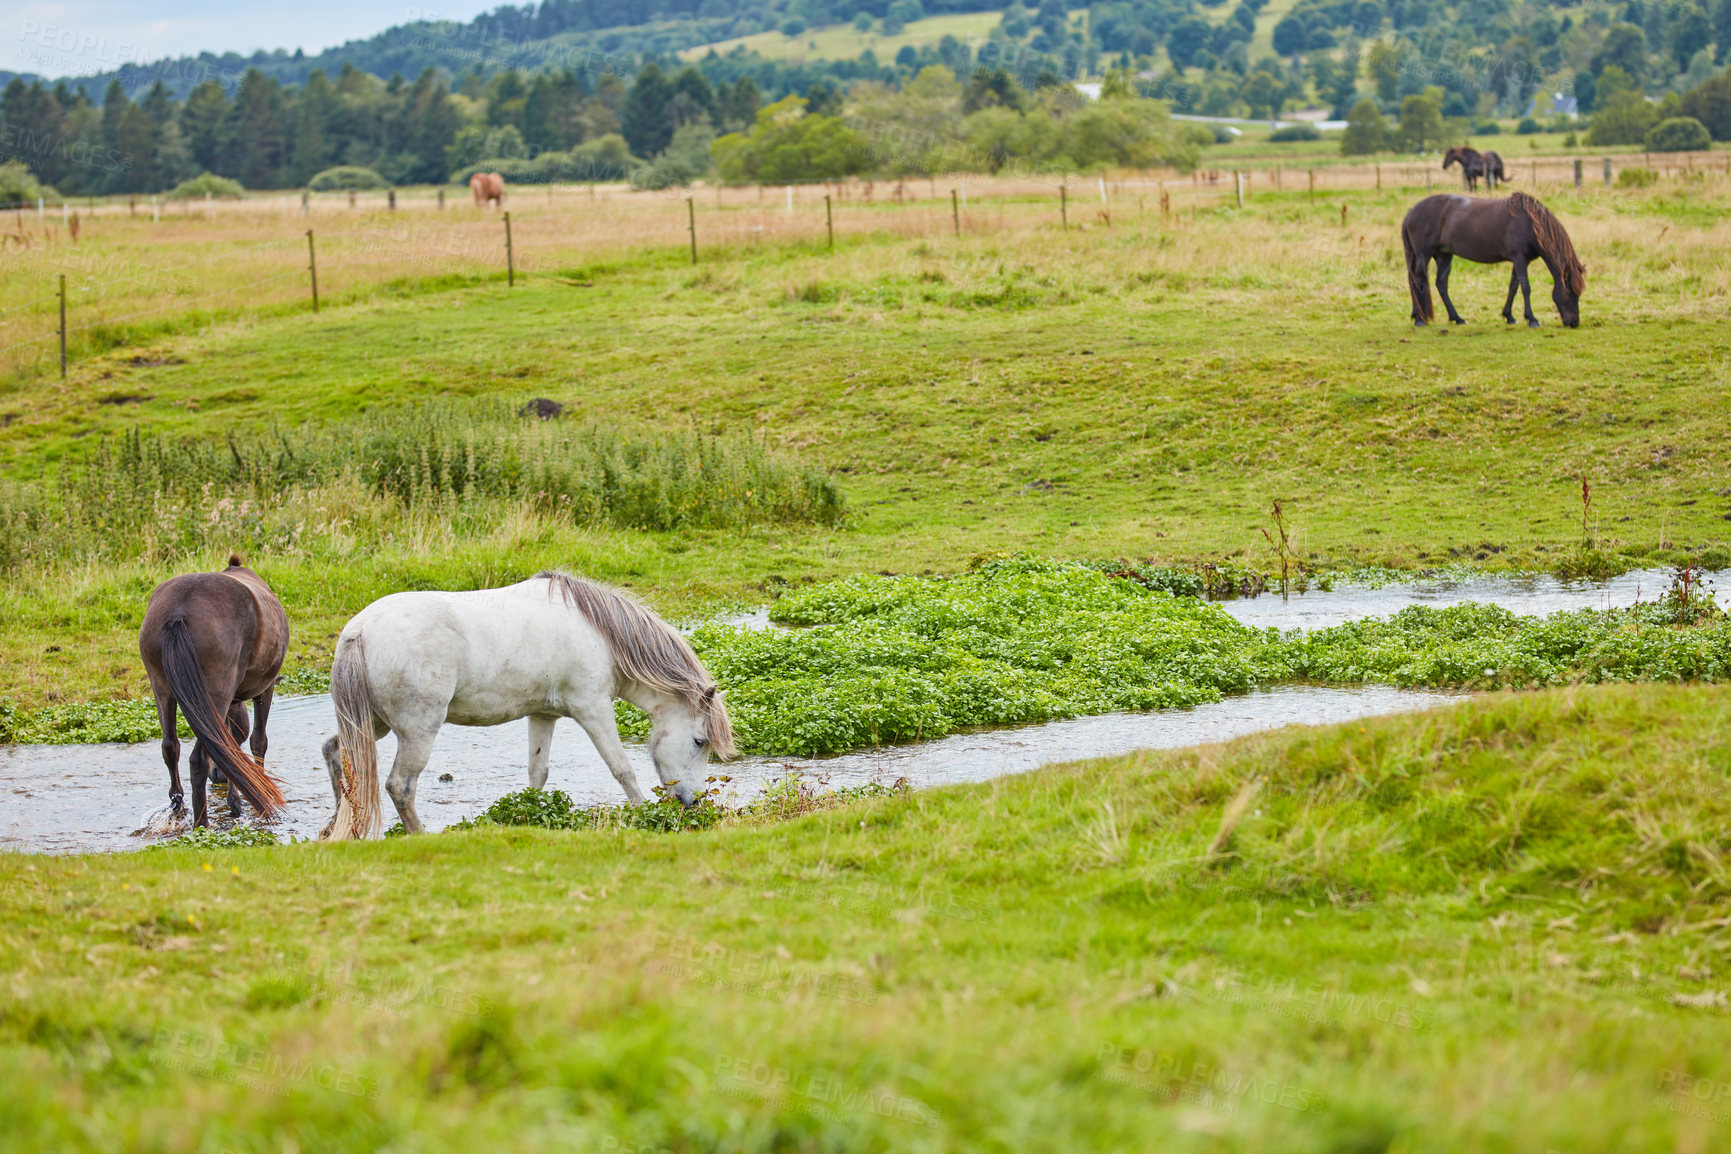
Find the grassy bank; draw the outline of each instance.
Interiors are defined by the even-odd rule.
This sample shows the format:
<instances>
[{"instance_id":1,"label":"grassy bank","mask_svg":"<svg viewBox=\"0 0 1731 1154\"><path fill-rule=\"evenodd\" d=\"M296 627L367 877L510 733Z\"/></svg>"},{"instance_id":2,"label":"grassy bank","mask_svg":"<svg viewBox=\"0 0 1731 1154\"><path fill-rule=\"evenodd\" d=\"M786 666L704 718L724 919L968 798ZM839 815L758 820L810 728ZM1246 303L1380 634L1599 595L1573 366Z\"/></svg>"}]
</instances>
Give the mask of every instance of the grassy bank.
<instances>
[{"instance_id":1,"label":"grassy bank","mask_svg":"<svg viewBox=\"0 0 1731 1154\"><path fill-rule=\"evenodd\" d=\"M1723 865L1731 806L1731 691L1621 686L1493 697L1438 712L1047 770L983 785L901 795L786 821L674 835L487 829L360 845L157 852L93 858L0 857L0 957L9 985L0 1020L6 1146L21 1149L419 1149L914 1150L1707 1151L1723 1128L1731 1029L1723 1008L1731 890Z\"/></svg>"},{"instance_id":2,"label":"grassy bank","mask_svg":"<svg viewBox=\"0 0 1731 1154\"><path fill-rule=\"evenodd\" d=\"M1182 214L1163 219L1154 193L1101 214L1076 197L1067 233L1049 199L977 203L960 237L946 235L949 204L849 206L836 253L823 249L821 209L726 208L729 231L691 268L674 225L631 232L635 250L604 237L621 216L572 214L560 244L593 237L606 258L537 269L515 290L484 283L182 334L77 364L68 383L15 378L0 390L0 470L27 483L137 426L167 437L363 422L378 406L435 397L563 400L582 416L754 436L777 452L829 474L855 514L849 527L780 524L662 532L509 515L478 524L381 523L340 556L287 546L249 557L286 598L297 633L293 668L324 665L331 636L368 600L396 589L498 583L556 564L629 585L669 612L763 598L776 583L870 571L958 571L976 554L1020 547L1051 555L1237 561L1273 569L1271 503L1282 500L1296 553L1317 563L1563 565L1587 534L1618 556L1729 560L1724 440L1726 187L1716 177L1631 193L1544 188L1591 267L1582 329L1508 330L1495 316L1506 274L1469 265L1455 272L1456 297L1474 323L1463 329L1410 330L1395 225L1419 190L1330 194L1258 192L1241 212L1221 198L1184 198ZM13 569L0 582L0 691L27 705L142 695L133 639L147 589L178 568L219 565L228 549L173 562L81 560Z\"/></svg>"}]
</instances>

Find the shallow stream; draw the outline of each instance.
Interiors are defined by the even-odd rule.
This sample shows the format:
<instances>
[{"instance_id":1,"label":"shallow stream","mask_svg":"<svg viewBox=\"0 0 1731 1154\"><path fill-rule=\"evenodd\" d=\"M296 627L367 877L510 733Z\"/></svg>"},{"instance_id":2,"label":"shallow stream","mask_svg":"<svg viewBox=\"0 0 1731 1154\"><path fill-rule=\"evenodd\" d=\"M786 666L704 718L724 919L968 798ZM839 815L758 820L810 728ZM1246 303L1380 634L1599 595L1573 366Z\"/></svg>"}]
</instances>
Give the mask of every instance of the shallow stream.
<instances>
[{"instance_id":1,"label":"shallow stream","mask_svg":"<svg viewBox=\"0 0 1731 1154\"><path fill-rule=\"evenodd\" d=\"M823 759L745 758L715 770L731 776L730 801L742 801L792 768L834 787L903 778L916 788L983 780L1055 762L1212 742L1292 724L1323 724L1435 707L1460 698L1458 693L1377 687L1282 686L1196 707L1141 714L1112 714L967 734ZM154 741L134 744L0 746L0 848L46 853L129 850L185 829L166 815L167 777ZM1565 583L1549 577L1498 577L1263 597L1222 602L1220 607L1248 625L1310 629L1394 612L1408 605L1490 601L1532 616L1564 609L1617 607L1655 598L1669 583L1663 571L1643 571L1604 582ZM495 798L526 785L527 725L522 721L491 728L445 727L419 783L418 810L430 830L483 811ZM318 747L334 728L328 695L278 698L270 718L270 768L283 780L288 812L276 829L283 836L314 837L332 812L332 795ZM621 801L622 793L575 722L560 721L554 736L548 787L565 790L580 804ZM645 746L628 746L643 790L657 783ZM768 625L765 611L726 619L738 624ZM212 822L226 823L226 807L213 797ZM379 750L385 767L395 750L388 736Z\"/></svg>"}]
</instances>

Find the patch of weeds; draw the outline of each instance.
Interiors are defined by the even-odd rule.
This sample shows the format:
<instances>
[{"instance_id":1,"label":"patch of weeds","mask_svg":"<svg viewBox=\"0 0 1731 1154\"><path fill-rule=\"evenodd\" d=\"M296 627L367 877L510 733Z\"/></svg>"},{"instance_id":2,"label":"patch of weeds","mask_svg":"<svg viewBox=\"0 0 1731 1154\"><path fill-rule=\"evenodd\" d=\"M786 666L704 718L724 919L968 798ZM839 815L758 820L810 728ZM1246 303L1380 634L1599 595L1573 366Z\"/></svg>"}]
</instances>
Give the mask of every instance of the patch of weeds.
<instances>
[{"instance_id":1,"label":"patch of weeds","mask_svg":"<svg viewBox=\"0 0 1731 1154\"><path fill-rule=\"evenodd\" d=\"M1574 551L1556 560L1551 567L1552 572L1558 579L1603 581L1618 576L1633 567L1633 563L1627 558L1617 553L1582 542Z\"/></svg>"},{"instance_id":2,"label":"patch of weeds","mask_svg":"<svg viewBox=\"0 0 1731 1154\"><path fill-rule=\"evenodd\" d=\"M1211 600L1231 599L1237 597L1254 597L1269 590L1267 576L1257 568L1227 559L1201 564L1199 572L1206 597Z\"/></svg>"},{"instance_id":3,"label":"patch of weeds","mask_svg":"<svg viewBox=\"0 0 1731 1154\"><path fill-rule=\"evenodd\" d=\"M649 832L683 832L713 828L729 812L706 795L688 809L659 784L654 790L657 798L643 803L578 807L565 791L529 788L502 796L478 817L455 822L450 829L471 829L489 825L506 826L530 826L555 830L613 829L634 829Z\"/></svg>"},{"instance_id":4,"label":"patch of weeds","mask_svg":"<svg viewBox=\"0 0 1731 1154\"><path fill-rule=\"evenodd\" d=\"M22 744L63 744L113 742L129 743L160 739L160 726L154 702L147 700L128 700L57 705L21 712L14 710L9 721L0 715L0 732L7 741ZM179 735L189 739L192 735L183 718L179 725Z\"/></svg>"},{"instance_id":5,"label":"patch of weeds","mask_svg":"<svg viewBox=\"0 0 1731 1154\"><path fill-rule=\"evenodd\" d=\"M172 849L225 849L281 845L281 838L274 832L267 829L245 825L237 825L228 829L218 830L207 827L199 827L177 837L156 842L146 848L151 850Z\"/></svg>"},{"instance_id":6,"label":"patch of weeds","mask_svg":"<svg viewBox=\"0 0 1731 1154\"><path fill-rule=\"evenodd\" d=\"M1206 582L1199 573L1156 564L1149 558L1137 563L1125 559L1112 560L1089 560L1080 563L1096 569L1111 577L1135 582L1148 589L1166 592L1176 596L1201 597L1206 591Z\"/></svg>"},{"instance_id":7,"label":"patch of weeds","mask_svg":"<svg viewBox=\"0 0 1731 1154\"><path fill-rule=\"evenodd\" d=\"M284 1009L290 1008L307 1000L312 994L312 983L303 975L286 975L276 974L256 978L248 987L244 1004L252 1011Z\"/></svg>"}]
</instances>

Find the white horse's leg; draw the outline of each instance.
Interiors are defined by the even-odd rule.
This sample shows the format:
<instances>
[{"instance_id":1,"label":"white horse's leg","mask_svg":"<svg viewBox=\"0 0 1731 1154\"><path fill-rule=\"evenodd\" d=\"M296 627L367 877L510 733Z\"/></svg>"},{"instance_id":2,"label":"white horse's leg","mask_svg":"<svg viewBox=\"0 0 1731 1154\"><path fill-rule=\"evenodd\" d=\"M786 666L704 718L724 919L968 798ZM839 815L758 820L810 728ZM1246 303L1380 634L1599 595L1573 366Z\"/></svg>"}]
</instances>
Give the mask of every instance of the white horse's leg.
<instances>
[{"instance_id":1,"label":"white horse's leg","mask_svg":"<svg viewBox=\"0 0 1731 1154\"><path fill-rule=\"evenodd\" d=\"M412 733L398 732L398 747L386 785L386 790L391 797L407 832L414 835L423 832L423 826L413 806L418 779L430 756L439 727L435 725L428 729L418 729Z\"/></svg>"},{"instance_id":2,"label":"white horse's leg","mask_svg":"<svg viewBox=\"0 0 1731 1154\"><path fill-rule=\"evenodd\" d=\"M338 737L332 736L322 745L322 754L326 763L333 790L333 797L336 804L340 806L343 800L342 789L342 774L341 758ZM373 717L374 741L381 739L391 731L379 718Z\"/></svg>"},{"instance_id":3,"label":"white horse's leg","mask_svg":"<svg viewBox=\"0 0 1731 1154\"><path fill-rule=\"evenodd\" d=\"M550 749L556 718L533 716L529 716L529 747L528 776L530 787L543 790L549 773Z\"/></svg>"},{"instance_id":4,"label":"white horse's leg","mask_svg":"<svg viewBox=\"0 0 1731 1154\"><path fill-rule=\"evenodd\" d=\"M590 737L600 756L624 791L630 804L641 804L644 800L626 752L618 735L616 719L609 700L604 712L586 710L570 714Z\"/></svg>"}]
</instances>

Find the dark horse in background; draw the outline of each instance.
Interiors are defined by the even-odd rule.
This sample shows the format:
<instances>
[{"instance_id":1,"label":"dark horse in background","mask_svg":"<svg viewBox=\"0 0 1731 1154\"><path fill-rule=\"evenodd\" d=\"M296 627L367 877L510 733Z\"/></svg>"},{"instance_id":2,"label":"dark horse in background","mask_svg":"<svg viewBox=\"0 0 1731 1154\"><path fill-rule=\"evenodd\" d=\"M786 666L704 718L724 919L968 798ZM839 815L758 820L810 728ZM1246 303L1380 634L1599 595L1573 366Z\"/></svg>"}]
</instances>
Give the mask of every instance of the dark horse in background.
<instances>
[{"instance_id":1,"label":"dark horse in background","mask_svg":"<svg viewBox=\"0 0 1731 1154\"><path fill-rule=\"evenodd\" d=\"M1452 259L1457 256L1478 263L1513 262L1508 294L1502 314L1508 323L1514 323L1512 305L1517 288L1522 292L1527 323L1531 328L1540 325L1532 310L1527 267L1533 259L1542 260L1554 278L1553 299L1564 326L1572 328L1579 324L1578 300L1585 287L1586 271L1560 221L1535 198L1518 192L1504 199L1478 199L1456 194L1427 196L1408 212L1401 226L1414 323L1421 326L1434 319L1428 280L1430 260L1437 261L1436 286L1453 324L1466 323L1452 303L1447 288Z\"/></svg>"},{"instance_id":2,"label":"dark horse in background","mask_svg":"<svg viewBox=\"0 0 1731 1154\"><path fill-rule=\"evenodd\" d=\"M184 810L175 709L183 713L198 740L188 761L192 775L194 826L207 826L206 785L208 778L228 781L230 813L239 815L242 796L265 818L274 817L285 803L278 782L263 770L267 717L289 639L288 617L280 601L260 577L233 555L223 572L181 575L161 584L151 594L140 636L140 649L156 701L162 732L162 753L170 775L170 802L176 814ZM254 705L250 757L238 745L248 736L249 723L244 701L250 699Z\"/></svg>"},{"instance_id":3,"label":"dark horse in background","mask_svg":"<svg viewBox=\"0 0 1731 1154\"><path fill-rule=\"evenodd\" d=\"M1493 190L1500 184L1509 179L1505 174L1502 157L1494 151L1479 152L1469 147L1450 147L1445 151L1442 167L1445 171L1458 162L1469 190L1476 192L1478 179L1486 179L1488 188Z\"/></svg>"}]
</instances>

